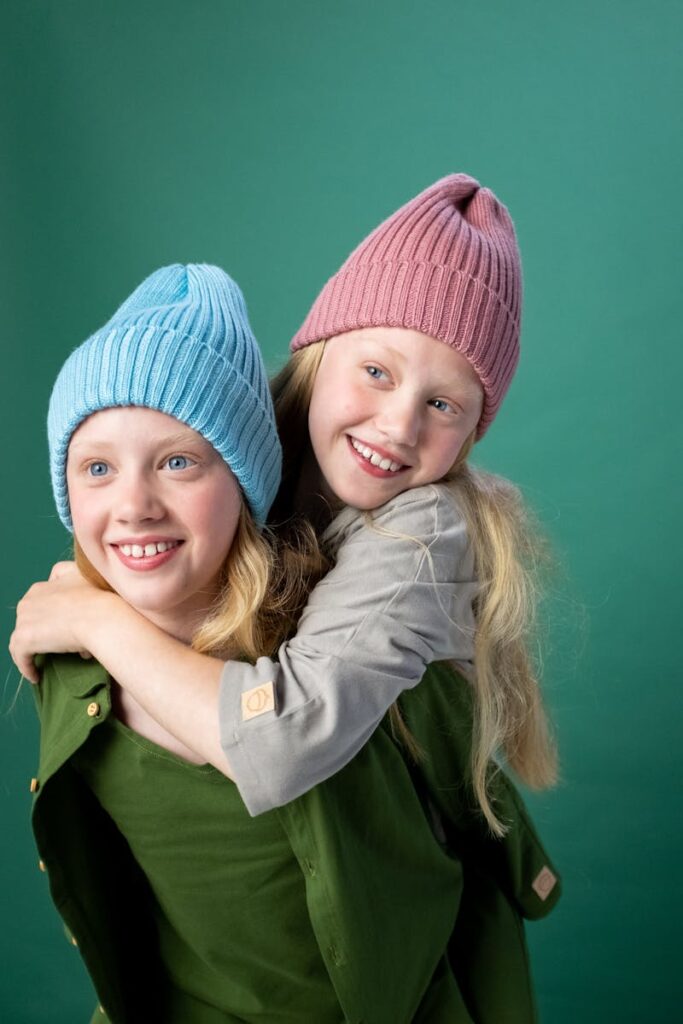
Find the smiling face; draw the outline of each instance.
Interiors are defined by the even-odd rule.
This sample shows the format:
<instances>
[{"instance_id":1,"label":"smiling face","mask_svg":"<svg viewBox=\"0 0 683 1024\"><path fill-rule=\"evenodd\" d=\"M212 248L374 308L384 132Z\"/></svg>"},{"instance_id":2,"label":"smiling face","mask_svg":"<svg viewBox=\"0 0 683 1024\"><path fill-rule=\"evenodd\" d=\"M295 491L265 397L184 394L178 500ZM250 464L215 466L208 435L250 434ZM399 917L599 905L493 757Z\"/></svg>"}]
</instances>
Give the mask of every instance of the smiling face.
<instances>
[{"instance_id":1,"label":"smiling face","mask_svg":"<svg viewBox=\"0 0 683 1024\"><path fill-rule=\"evenodd\" d=\"M313 387L309 415L310 438L325 494L359 509L373 509L410 488L441 480L453 465L463 445L478 425L483 403L483 391L479 378L468 361L451 347L417 331L400 328L371 328L352 331L332 338L327 343Z\"/></svg>"},{"instance_id":2,"label":"smiling face","mask_svg":"<svg viewBox=\"0 0 683 1024\"><path fill-rule=\"evenodd\" d=\"M118 594L157 625L181 639L189 639L219 592L222 570L237 529L242 501L239 485L223 459L201 435L169 415L145 408L128 407L103 409L87 418L73 434L67 454L67 483L75 537L89 562Z\"/></svg>"}]
</instances>

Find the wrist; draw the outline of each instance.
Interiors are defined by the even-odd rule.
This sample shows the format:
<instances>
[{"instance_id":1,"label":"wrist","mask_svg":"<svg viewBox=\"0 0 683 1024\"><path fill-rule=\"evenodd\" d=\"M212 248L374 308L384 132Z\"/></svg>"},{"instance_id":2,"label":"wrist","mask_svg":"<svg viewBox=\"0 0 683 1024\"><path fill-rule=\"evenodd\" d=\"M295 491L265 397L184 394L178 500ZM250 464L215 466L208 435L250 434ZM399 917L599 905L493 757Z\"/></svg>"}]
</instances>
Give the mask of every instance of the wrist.
<instances>
[{"instance_id":1,"label":"wrist","mask_svg":"<svg viewBox=\"0 0 683 1024\"><path fill-rule=\"evenodd\" d=\"M122 598L114 592L97 589L91 589L80 616L75 617L74 627L77 633L77 642L99 660L99 648L113 632L119 634L119 626L123 629L127 612L133 612Z\"/></svg>"}]
</instances>

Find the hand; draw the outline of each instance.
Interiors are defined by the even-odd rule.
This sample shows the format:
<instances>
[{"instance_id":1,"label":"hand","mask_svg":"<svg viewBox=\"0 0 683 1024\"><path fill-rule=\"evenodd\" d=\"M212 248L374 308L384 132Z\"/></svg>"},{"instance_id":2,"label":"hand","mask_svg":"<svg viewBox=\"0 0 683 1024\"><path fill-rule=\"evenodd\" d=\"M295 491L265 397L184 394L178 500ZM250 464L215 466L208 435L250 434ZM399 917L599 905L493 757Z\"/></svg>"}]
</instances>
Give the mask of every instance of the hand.
<instances>
[{"instance_id":1,"label":"hand","mask_svg":"<svg viewBox=\"0 0 683 1024\"><path fill-rule=\"evenodd\" d=\"M95 604L107 595L86 581L73 562L59 562L53 567L48 581L35 583L26 593L17 606L15 628L10 639L9 648L11 656L20 673L32 683L39 683L40 675L33 661L34 655L41 653L55 653L76 652L85 657L91 656L84 648L87 642L79 632L87 630L87 616L92 615Z\"/></svg>"}]
</instances>

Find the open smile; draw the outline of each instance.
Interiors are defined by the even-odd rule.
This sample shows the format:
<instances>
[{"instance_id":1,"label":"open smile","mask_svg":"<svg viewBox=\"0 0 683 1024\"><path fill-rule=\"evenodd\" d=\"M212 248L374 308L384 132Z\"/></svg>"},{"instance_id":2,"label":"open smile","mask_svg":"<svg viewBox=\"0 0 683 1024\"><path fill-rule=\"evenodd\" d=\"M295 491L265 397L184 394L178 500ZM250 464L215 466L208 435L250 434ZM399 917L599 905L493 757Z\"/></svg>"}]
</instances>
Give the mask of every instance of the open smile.
<instances>
[{"instance_id":1,"label":"open smile","mask_svg":"<svg viewBox=\"0 0 683 1024\"><path fill-rule=\"evenodd\" d=\"M396 461L387 453L370 446L359 440L349 435L347 439L351 450L363 468L374 476L389 477L394 476L407 468L405 464Z\"/></svg>"},{"instance_id":2,"label":"open smile","mask_svg":"<svg viewBox=\"0 0 683 1024\"><path fill-rule=\"evenodd\" d=\"M135 571L149 571L157 568L165 564L174 557L185 541L175 539L166 539L154 540L141 537L139 541L128 541L120 543L114 543L110 545L123 565Z\"/></svg>"}]
</instances>

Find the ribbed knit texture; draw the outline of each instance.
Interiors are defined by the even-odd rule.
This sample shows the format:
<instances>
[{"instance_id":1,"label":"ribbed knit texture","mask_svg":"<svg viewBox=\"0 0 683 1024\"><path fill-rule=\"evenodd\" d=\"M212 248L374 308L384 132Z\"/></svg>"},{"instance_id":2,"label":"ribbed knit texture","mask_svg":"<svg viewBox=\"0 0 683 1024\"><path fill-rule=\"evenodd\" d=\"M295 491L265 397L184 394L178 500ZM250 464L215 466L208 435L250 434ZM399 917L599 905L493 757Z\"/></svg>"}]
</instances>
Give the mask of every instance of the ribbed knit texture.
<instances>
[{"instance_id":1,"label":"ribbed knit texture","mask_svg":"<svg viewBox=\"0 0 683 1024\"><path fill-rule=\"evenodd\" d=\"M158 270L142 282L108 322L70 355L59 374L51 395L48 418L51 477L58 513L67 529L72 530L65 471L69 441L76 427L93 412L115 406L140 406L164 412L187 424L210 442L238 479L257 523L263 525L280 482L281 453L265 367L248 321L245 299L236 283L218 267L207 265L174 265Z\"/></svg>"},{"instance_id":2,"label":"ribbed knit texture","mask_svg":"<svg viewBox=\"0 0 683 1024\"><path fill-rule=\"evenodd\" d=\"M521 263L514 228L509 213L491 191L466 174L453 174L438 181L391 215L354 250L338 272L325 285L291 344L292 352L317 341L363 327L401 327L413 329L449 344L468 359L479 376L486 396L476 434L481 438L496 415L518 363L522 289Z\"/></svg>"}]
</instances>

